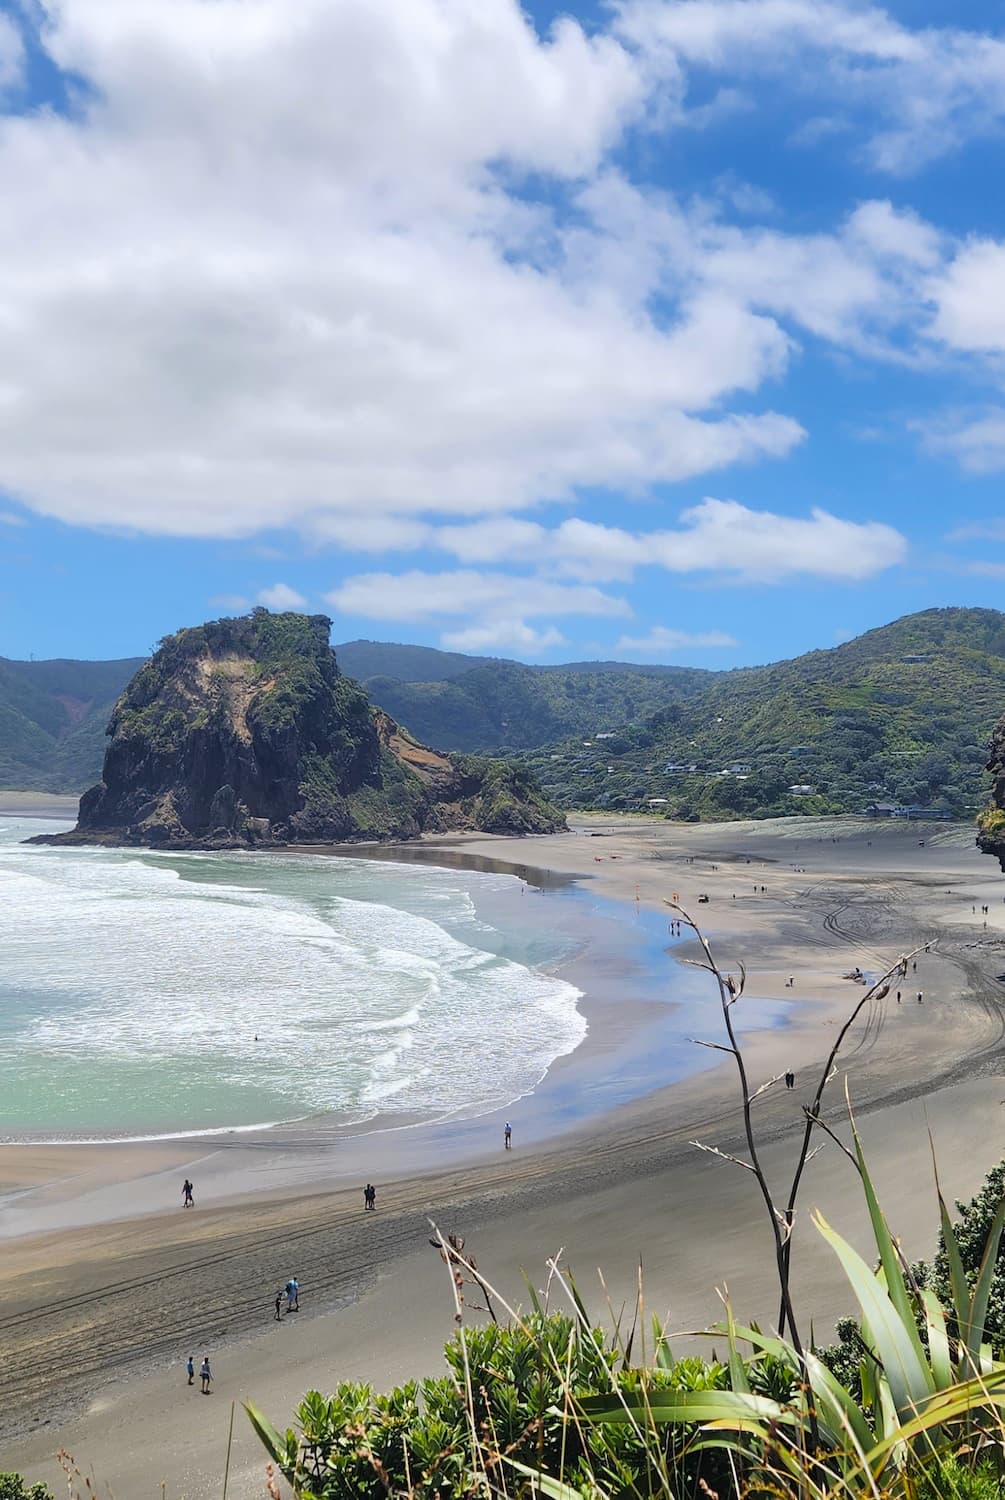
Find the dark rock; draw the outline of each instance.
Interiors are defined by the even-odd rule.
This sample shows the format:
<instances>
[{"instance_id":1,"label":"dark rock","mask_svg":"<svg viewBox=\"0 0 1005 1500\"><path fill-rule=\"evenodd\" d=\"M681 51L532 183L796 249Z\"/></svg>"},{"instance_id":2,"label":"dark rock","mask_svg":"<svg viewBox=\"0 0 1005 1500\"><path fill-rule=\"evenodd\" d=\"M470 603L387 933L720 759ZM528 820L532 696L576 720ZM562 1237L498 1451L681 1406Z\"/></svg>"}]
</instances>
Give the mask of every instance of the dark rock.
<instances>
[{"instance_id":1,"label":"dark rock","mask_svg":"<svg viewBox=\"0 0 1005 1500\"><path fill-rule=\"evenodd\" d=\"M421 832L472 829L504 833L548 832L564 826L564 818L545 801L527 771L506 762L447 756L416 743L385 714L372 708L360 685L341 674L328 641L329 619L255 610L251 616L212 622L169 636L135 676L113 711L101 782L82 796L76 830L41 841L216 848L417 837Z\"/></svg>"}]
</instances>

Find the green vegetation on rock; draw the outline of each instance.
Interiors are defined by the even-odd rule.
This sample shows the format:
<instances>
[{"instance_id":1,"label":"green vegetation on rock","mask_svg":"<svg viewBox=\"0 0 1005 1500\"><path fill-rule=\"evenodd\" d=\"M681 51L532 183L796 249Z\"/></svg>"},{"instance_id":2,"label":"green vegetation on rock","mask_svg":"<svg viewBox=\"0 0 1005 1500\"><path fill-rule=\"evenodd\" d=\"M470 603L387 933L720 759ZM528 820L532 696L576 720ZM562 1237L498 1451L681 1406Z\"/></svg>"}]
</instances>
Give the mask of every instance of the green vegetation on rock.
<instances>
[{"instance_id":1,"label":"green vegetation on rock","mask_svg":"<svg viewBox=\"0 0 1005 1500\"><path fill-rule=\"evenodd\" d=\"M236 619L214 621L169 635L131 680L112 713L101 781L82 796L77 829L54 841L221 848L234 846L413 838L426 831L472 830L545 833L563 825L563 818L545 802L528 770L466 758L461 762L418 744L382 712L375 710L358 684L341 673L328 642L330 621L324 616L272 615L261 609Z\"/></svg>"}]
</instances>

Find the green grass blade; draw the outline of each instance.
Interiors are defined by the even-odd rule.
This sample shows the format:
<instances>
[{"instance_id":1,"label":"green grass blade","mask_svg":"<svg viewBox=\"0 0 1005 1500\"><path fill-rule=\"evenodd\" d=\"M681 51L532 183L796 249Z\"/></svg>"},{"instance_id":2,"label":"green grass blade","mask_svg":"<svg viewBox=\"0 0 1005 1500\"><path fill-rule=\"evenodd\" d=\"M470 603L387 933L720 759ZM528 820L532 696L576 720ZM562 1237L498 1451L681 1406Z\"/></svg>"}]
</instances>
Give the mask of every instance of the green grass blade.
<instances>
[{"instance_id":1,"label":"green grass blade","mask_svg":"<svg viewBox=\"0 0 1005 1500\"><path fill-rule=\"evenodd\" d=\"M949 1269L953 1300L953 1312L961 1337L965 1337L971 1314L971 1296L957 1238L941 1190L938 1195L941 1225Z\"/></svg>"},{"instance_id":2,"label":"green grass blade","mask_svg":"<svg viewBox=\"0 0 1005 1500\"><path fill-rule=\"evenodd\" d=\"M613 1404L609 1395L583 1397L576 1403L579 1409L592 1423L626 1423L627 1414L649 1416L655 1423L705 1423L722 1422L731 1426L738 1421L754 1421L763 1427L767 1423L792 1423L798 1420L798 1414L774 1400L751 1393L725 1390L675 1392L625 1392L619 1402Z\"/></svg>"},{"instance_id":3,"label":"green grass blade","mask_svg":"<svg viewBox=\"0 0 1005 1500\"><path fill-rule=\"evenodd\" d=\"M897 1412L903 1414L913 1411L933 1392L931 1371L918 1349L918 1338L912 1315L909 1328L876 1276L852 1247L816 1211L812 1218L818 1230L835 1251L855 1294L874 1347L873 1351L883 1366Z\"/></svg>"},{"instance_id":4,"label":"green grass blade","mask_svg":"<svg viewBox=\"0 0 1005 1500\"><path fill-rule=\"evenodd\" d=\"M529 1467L515 1459L504 1456L504 1461L513 1469L532 1481L536 1493L549 1497L549 1500L583 1500L582 1493L578 1489L540 1471Z\"/></svg>"},{"instance_id":5,"label":"green grass blade","mask_svg":"<svg viewBox=\"0 0 1005 1500\"><path fill-rule=\"evenodd\" d=\"M652 1324L654 1343L654 1362L657 1368L667 1373L675 1367L676 1362L671 1349L668 1336L665 1327L654 1314Z\"/></svg>"},{"instance_id":6,"label":"green grass blade","mask_svg":"<svg viewBox=\"0 0 1005 1500\"><path fill-rule=\"evenodd\" d=\"M955 1384L957 1379L953 1364L943 1309L934 1291L925 1287L921 1292L928 1334L929 1355L936 1387L940 1390L945 1390Z\"/></svg>"},{"instance_id":7,"label":"green grass blade","mask_svg":"<svg viewBox=\"0 0 1005 1500\"><path fill-rule=\"evenodd\" d=\"M966 1343L972 1357L979 1369L980 1345L984 1335L984 1327L992 1285L997 1265L998 1251L1005 1222L1005 1197L999 1203L985 1245L968 1316Z\"/></svg>"},{"instance_id":8,"label":"green grass blade","mask_svg":"<svg viewBox=\"0 0 1005 1500\"><path fill-rule=\"evenodd\" d=\"M265 1415L249 1401L244 1403L244 1408L258 1437L274 1462L281 1465L287 1461L287 1445L285 1440Z\"/></svg>"},{"instance_id":9,"label":"green grass blade","mask_svg":"<svg viewBox=\"0 0 1005 1500\"><path fill-rule=\"evenodd\" d=\"M905 1285L902 1266L868 1171L860 1139L853 1118L852 1127L854 1145L874 1237L885 1279L888 1296L913 1344L918 1368L924 1371L928 1390L933 1391L935 1387L917 1328L914 1310Z\"/></svg>"},{"instance_id":10,"label":"green grass blade","mask_svg":"<svg viewBox=\"0 0 1005 1500\"><path fill-rule=\"evenodd\" d=\"M807 1353L806 1362L814 1396L817 1402L818 1411L827 1416L827 1425L832 1429L842 1430L846 1428L851 1431L859 1447L866 1451L875 1446L877 1437L860 1406L849 1392L817 1356Z\"/></svg>"},{"instance_id":11,"label":"green grass blade","mask_svg":"<svg viewBox=\"0 0 1005 1500\"><path fill-rule=\"evenodd\" d=\"M728 1365L732 1391L749 1392L750 1388L745 1366L737 1344L737 1330L730 1300L727 1295L725 1302L726 1314L726 1331L728 1343Z\"/></svg>"}]
</instances>

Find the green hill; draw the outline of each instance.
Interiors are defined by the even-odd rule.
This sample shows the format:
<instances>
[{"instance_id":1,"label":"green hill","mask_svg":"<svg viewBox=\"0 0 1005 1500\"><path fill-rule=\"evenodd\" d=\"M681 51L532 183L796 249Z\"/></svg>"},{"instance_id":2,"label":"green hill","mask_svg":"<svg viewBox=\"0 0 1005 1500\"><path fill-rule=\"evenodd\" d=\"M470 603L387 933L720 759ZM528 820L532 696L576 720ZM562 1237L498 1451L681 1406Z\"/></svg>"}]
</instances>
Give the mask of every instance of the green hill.
<instances>
[{"instance_id":1,"label":"green hill","mask_svg":"<svg viewBox=\"0 0 1005 1500\"><path fill-rule=\"evenodd\" d=\"M795 812L854 811L874 802L925 805L969 814L985 796L987 743L1005 700L1005 615L989 609L932 609L903 618L838 647L767 666L720 672L611 663L584 663L534 668L503 662L484 663L452 679L421 683L370 677L370 695L421 739L449 748L521 752L559 805L627 810L663 798L669 815L683 817L764 816Z\"/></svg>"},{"instance_id":2,"label":"green hill","mask_svg":"<svg viewBox=\"0 0 1005 1500\"><path fill-rule=\"evenodd\" d=\"M0 786L74 793L85 788L99 772L104 751L104 732L116 699L139 666L141 659L101 662L61 660L23 662L0 658Z\"/></svg>"},{"instance_id":3,"label":"green hill","mask_svg":"<svg viewBox=\"0 0 1005 1500\"><path fill-rule=\"evenodd\" d=\"M796 812L856 811L875 801L933 806L968 815L987 798L987 743L1005 704L1005 615L995 610L948 608L915 613L840 646L765 666L720 672L677 667L580 662L542 668L397 644L356 641L335 648L341 668L362 680L371 698L421 742L447 751L515 753L534 769L550 796L562 806L631 809L659 799L670 815L682 817L765 816ZM9 785L76 791L96 778L100 767L104 722L137 663L0 662L0 782Z\"/></svg>"},{"instance_id":4,"label":"green hill","mask_svg":"<svg viewBox=\"0 0 1005 1500\"><path fill-rule=\"evenodd\" d=\"M494 659L465 655L417 645L357 640L334 646L341 670L362 682L373 677L384 677L406 682L434 683L452 678Z\"/></svg>"},{"instance_id":5,"label":"green hill","mask_svg":"<svg viewBox=\"0 0 1005 1500\"><path fill-rule=\"evenodd\" d=\"M548 793L567 805L625 808L664 798L669 817L771 816L794 812L854 812L874 803L897 803L971 814L986 796L988 742L1005 700L1005 615L990 610L939 609L908 616L833 649L766 666L713 674L702 692L677 703L661 720L624 725L612 741L560 745L536 759Z\"/></svg>"}]
</instances>

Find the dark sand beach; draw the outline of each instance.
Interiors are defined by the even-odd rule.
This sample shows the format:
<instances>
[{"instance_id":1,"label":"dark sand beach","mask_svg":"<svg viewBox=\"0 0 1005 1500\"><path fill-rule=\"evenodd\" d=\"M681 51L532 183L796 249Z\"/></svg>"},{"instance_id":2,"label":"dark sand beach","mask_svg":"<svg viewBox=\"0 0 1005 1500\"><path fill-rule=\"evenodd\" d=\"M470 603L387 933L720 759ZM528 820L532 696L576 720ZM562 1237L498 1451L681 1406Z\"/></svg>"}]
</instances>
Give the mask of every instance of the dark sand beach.
<instances>
[{"instance_id":1,"label":"dark sand beach","mask_svg":"<svg viewBox=\"0 0 1005 1500\"><path fill-rule=\"evenodd\" d=\"M485 1140L457 1141L446 1131L431 1156L407 1160L393 1149L350 1187L308 1142L296 1150L319 1156L290 1188L275 1178L281 1133L215 1152L221 1181L233 1169L237 1190L183 1214L173 1188L207 1158L206 1142L0 1149L0 1184L18 1199L18 1233L4 1242L0 1276L0 1326L18 1358L0 1370L1 1461L53 1482L57 1446L123 1497L165 1480L167 1496L218 1494L232 1400L252 1396L282 1426L304 1390L343 1378L370 1378L378 1384L438 1370L438 1351L453 1326L448 1283L428 1240L428 1218L467 1235L483 1269L519 1302L522 1269L542 1285L546 1257L563 1247L598 1311L604 1307L597 1266L617 1307L632 1294L641 1255L649 1308L669 1311L675 1330L692 1329L718 1316L716 1288L726 1282L742 1314L772 1322L774 1301L762 1222L747 1174L703 1156L687 1143L696 1136L727 1149L738 1143L739 1117L732 1077L722 1066L597 1112L527 1140L514 1107L515 1149L503 1156L498 1120L484 1120ZM755 1084L791 1066L798 1087L772 1090L759 1105L770 1171L781 1176L790 1160L812 1063L822 1058L856 994L842 974L855 965L876 972L906 950L934 942L917 969L925 1004L887 1002L863 1016L843 1063L891 1222L912 1257L932 1251L936 1229L927 1128L932 1130L947 1193L970 1194L1001 1154L1005 877L973 848L971 828L800 820L681 828L652 820L575 819L571 833L532 840L468 838L451 842L449 854L588 879L590 891L622 903L627 925L637 907L655 910L675 891L706 923L725 967L747 963L751 998L788 1005L788 1025L752 1034L748 1050ZM797 1233L797 1275L819 1333L850 1305L832 1258L807 1221L814 1205L854 1241L864 1230L856 1186L845 1160L831 1147L811 1163ZM235 1495L260 1493L263 1460L240 1417L230 1481ZM181 1365L209 1349L217 1374L213 1399L193 1402ZM291 1273L301 1281L303 1313L281 1325L270 1324L272 1295ZM593 1067L630 1027L593 1033ZM368 1175L379 1184L378 1213L363 1215L359 1187ZM831 1119L840 1118L842 1079L831 1085ZM63 1204L62 1229L44 1221L54 1202ZM552 1069L557 1077L584 1064L573 1055ZM444 859L444 848L426 845L414 857ZM170 1209L156 1213L153 1196L163 1188ZM987 929L971 907L991 907Z\"/></svg>"}]
</instances>

